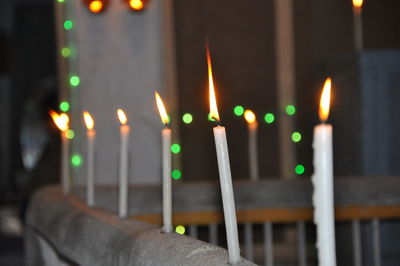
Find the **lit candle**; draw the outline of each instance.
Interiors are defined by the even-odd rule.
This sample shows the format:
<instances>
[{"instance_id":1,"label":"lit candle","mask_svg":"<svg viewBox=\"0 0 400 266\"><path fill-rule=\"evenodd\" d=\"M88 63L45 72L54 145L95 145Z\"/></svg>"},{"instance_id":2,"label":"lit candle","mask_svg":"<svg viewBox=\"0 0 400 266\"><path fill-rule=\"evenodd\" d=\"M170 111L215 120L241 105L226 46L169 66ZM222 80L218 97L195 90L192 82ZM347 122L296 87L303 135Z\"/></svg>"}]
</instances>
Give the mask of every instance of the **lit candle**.
<instances>
[{"instance_id":1,"label":"lit candle","mask_svg":"<svg viewBox=\"0 0 400 266\"><path fill-rule=\"evenodd\" d=\"M249 110L245 110L244 117L247 123L248 131L248 153L249 169L250 179L255 181L259 179L258 159L257 138L258 128L258 124L256 118L256 116L253 111ZM253 232L251 223L244 223L245 252L246 258L251 261L255 260L254 259L253 240Z\"/></svg>"},{"instance_id":2,"label":"lit candle","mask_svg":"<svg viewBox=\"0 0 400 266\"><path fill-rule=\"evenodd\" d=\"M353 4L353 19L355 48L357 52L360 52L363 48L363 39L362 20L362 8L363 0L352 0Z\"/></svg>"},{"instance_id":3,"label":"lit candle","mask_svg":"<svg viewBox=\"0 0 400 266\"><path fill-rule=\"evenodd\" d=\"M94 183L94 148L95 142L96 132L94 129L94 121L92 117L89 113L85 111L83 114L85 123L87 128L87 133L86 131L87 139L87 154L86 158L87 166L87 184L86 191L87 205L90 206L94 206L95 202Z\"/></svg>"},{"instance_id":4,"label":"lit candle","mask_svg":"<svg viewBox=\"0 0 400 266\"><path fill-rule=\"evenodd\" d=\"M325 123L329 114L331 86L331 80L329 77L325 82L320 102L319 116L322 124L315 126L314 131L313 147L314 149L314 173L312 177L312 181L314 188L313 200L314 208L314 222L317 227L317 244L319 265L328 266L336 266L334 215L333 177L332 141L332 126Z\"/></svg>"},{"instance_id":5,"label":"lit candle","mask_svg":"<svg viewBox=\"0 0 400 266\"><path fill-rule=\"evenodd\" d=\"M244 117L247 122L248 128L248 155L249 161L250 179L253 180L258 180L259 178L258 159L257 138L258 124L256 120L256 116L253 111L247 109L244 113Z\"/></svg>"},{"instance_id":6,"label":"lit candle","mask_svg":"<svg viewBox=\"0 0 400 266\"><path fill-rule=\"evenodd\" d=\"M213 128L217 157L220 181L224 215L228 248L228 262L231 264L236 264L240 262L240 251L238 239L237 223L235 206L233 190L231 173L225 127L220 126L220 120L216 102L215 92L214 88L210 55L207 48L207 60L208 67L209 89L210 111L210 117L217 121L218 125Z\"/></svg>"},{"instance_id":7,"label":"lit candle","mask_svg":"<svg viewBox=\"0 0 400 266\"><path fill-rule=\"evenodd\" d=\"M69 128L69 118L67 114L63 113L59 114L52 110L50 110L50 114L54 122L59 129L61 133L61 141L62 145L61 150L61 177L62 187L65 194L69 194L71 183L70 177L69 158L69 142L66 134Z\"/></svg>"},{"instance_id":8,"label":"lit candle","mask_svg":"<svg viewBox=\"0 0 400 266\"><path fill-rule=\"evenodd\" d=\"M167 114L163 103L161 98L157 92L155 94L157 104L161 119L165 127L162 131L162 174L163 178L162 182L163 186L163 232L168 233L172 233L172 205L171 176L170 178L171 172L171 130L168 126L169 119Z\"/></svg>"},{"instance_id":9,"label":"lit candle","mask_svg":"<svg viewBox=\"0 0 400 266\"><path fill-rule=\"evenodd\" d=\"M128 199L128 172L129 146L129 142L130 126L126 125L127 121L127 117L122 109L118 109L117 112L121 125L120 128L120 154L119 163L120 161L119 168L119 204L118 213L121 218L127 217Z\"/></svg>"}]
</instances>

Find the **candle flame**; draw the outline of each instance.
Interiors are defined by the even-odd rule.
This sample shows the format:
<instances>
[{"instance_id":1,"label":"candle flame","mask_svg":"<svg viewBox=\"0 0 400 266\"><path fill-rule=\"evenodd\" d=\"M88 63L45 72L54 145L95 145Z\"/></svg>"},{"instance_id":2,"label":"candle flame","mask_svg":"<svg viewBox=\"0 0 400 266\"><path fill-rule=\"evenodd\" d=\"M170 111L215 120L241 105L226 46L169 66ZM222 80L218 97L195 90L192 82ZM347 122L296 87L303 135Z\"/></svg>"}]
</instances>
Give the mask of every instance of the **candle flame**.
<instances>
[{"instance_id":1,"label":"candle flame","mask_svg":"<svg viewBox=\"0 0 400 266\"><path fill-rule=\"evenodd\" d=\"M85 123L88 130L92 130L94 127L94 121L91 115L86 111L85 110L83 114L85 122Z\"/></svg>"},{"instance_id":2,"label":"candle flame","mask_svg":"<svg viewBox=\"0 0 400 266\"><path fill-rule=\"evenodd\" d=\"M126 124L128 120L126 116L124 111L122 109L118 109L117 112L119 120L122 125L125 125Z\"/></svg>"},{"instance_id":3,"label":"candle flame","mask_svg":"<svg viewBox=\"0 0 400 266\"><path fill-rule=\"evenodd\" d=\"M356 8L360 9L361 8L363 4L363 0L352 0L353 4L353 7Z\"/></svg>"},{"instance_id":4,"label":"candle flame","mask_svg":"<svg viewBox=\"0 0 400 266\"><path fill-rule=\"evenodd\" d=\"M328 119L330 107L331 89L331 78L327 78L324 84L323 90L321 96L320 101L319 116L321 121L324 122Z\"/></svg>"},{"instance_id":5,"label":"candle flame","mask_svg":"<svg viewBox=\"0 0 400 266\"><path fill-rule=\"evenodd\" d=\"M67 131L69 127L68 124L69 122L69 118L67 114L63 113L59 114L56 112L52 110L50 110L49 113L57 127L63 132Z\"/></svg>"},{"instance_id":6,"label":"candle flame","mask_svg":"<svg viewBox=\"0 0 400 266\"><path fill-rule=\"evenodd\" d=\"M247 122L247 123L251 124L256 122L256 116L253 111L249 110L246 110L244 113L244 117Z\"/></svg>"},{"instance_id":7,"label":"candle flame","mask_svg":"<svg viewBox=\"0 0 400 266\"><path fill-rule=\"evenodd\" d=\"M130 7L134 10L138 11L143 9L144 5L143 1L141 0L130 0L129 3Z\"/></svg>"},{"instance_id":8,"label":"candle flame","mask_svg":"<svg viewBox=\"0 0 400 266\"><path fill-rule=\"evenodd\" d=\"M213 80L212 69L210 54L208 47L206 48L207 58L208 71L209 87L209 95L210 113L210 117L218 121L220 121L216 100L216 98Z\"/></svg>"},{"instance_id":9,"label":"candle flame","mask_svg":"<svg viewBox=\"0 0 400 266\"><path fill-rule=\"evenodd\" d=\"M163 124L167 125L169 121L167 113L165 107L161 98L157 91L156 93L155 91L155 96L157 105L160 115L161 119L163 123Z\"/></svg>"}]
</instances>

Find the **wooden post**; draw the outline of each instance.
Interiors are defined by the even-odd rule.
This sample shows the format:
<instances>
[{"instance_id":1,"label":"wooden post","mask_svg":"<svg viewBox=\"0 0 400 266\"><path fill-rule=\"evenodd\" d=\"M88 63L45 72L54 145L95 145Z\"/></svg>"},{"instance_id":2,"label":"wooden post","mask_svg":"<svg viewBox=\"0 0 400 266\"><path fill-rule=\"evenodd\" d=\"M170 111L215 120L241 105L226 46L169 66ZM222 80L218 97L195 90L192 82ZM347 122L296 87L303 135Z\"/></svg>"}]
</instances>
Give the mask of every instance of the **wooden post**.
<instances>
[{"instance_id":1,"label":"wooden post","mask_svg":"<svg viewBox=\"0 0 400 266\"><path fill-rule=\"evenodd\" d=\"M288 116L284 114L285 106L289 104L295 105L295 74L294 41L293 16L293 5L292 0L275 0L275 33L277 76L278 102L281 115L279 122L280 167L281 175L285 178L294 177L293 172L295 161L295 153L293 144L291 141L291 136L294 126L293 116Z\"/></svg>"}]
</instances>

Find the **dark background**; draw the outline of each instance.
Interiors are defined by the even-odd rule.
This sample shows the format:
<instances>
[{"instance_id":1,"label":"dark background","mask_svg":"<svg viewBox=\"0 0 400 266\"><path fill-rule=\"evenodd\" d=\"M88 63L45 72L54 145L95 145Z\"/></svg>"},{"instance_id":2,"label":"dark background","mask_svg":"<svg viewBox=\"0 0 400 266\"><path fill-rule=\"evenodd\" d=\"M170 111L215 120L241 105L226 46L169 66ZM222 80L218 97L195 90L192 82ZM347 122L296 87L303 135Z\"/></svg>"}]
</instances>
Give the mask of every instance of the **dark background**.
<instances>
[{"instance_id":1,"label":"dark background","mask_svg":"<svg viewBox=\"0 0 400 266\"><path fill-rule=\"evenodd\" d=\"M246 137L246 125L242 117L233 116L232 108L239 104L254 110L259 118L259 139L260 173L262 177L279 177L278 122L284 114L277 106L273 1L257 0L244 1L240 0L175 0L175 19L179 106L181 114L191 112L194 116L194 122L190 125L182 124L180 130L182 153L183 176L185 180L209 179L210 174L217 175L217 167L211 131L213 124L207 120L208 107L206 62L205 57L205 39L209 41L222 122L227 128L233 174L234 178L246 178L248 173ZM45 178L45 174L37 175L37 168L29 172L23 167L20 140L22 124L24 114L32 112L31 105L43 120L48 108L57 108L55 29L54 28L53 1L2 0L0 7L0 219L21 216L29 195L37 183L49 183L58 181ZM306 170L304 177L312 174L312 153L311 146L313 126L318 123L317 114L318 99L323 81L330 70L330 64L336 64L335 59L354 55L353 42L352 5L350 0L303 0L294 2L296 82L296 129L302 133L302 141L296 144L297 162L304 164ZM367 50L400 49L400 2L396 0L366 0L363 8L364 46ZM22 245L20 231L6 231L2 226L0 242L0 265L21 265L21 256ZM356 167L334 170L339 174L366 174ZM334 94L332 108L332 122L335 123L335 106L342 106L337 103L348 100ZM267 126L263 121L263 115L272 111L276 116L276 122ZM39 173L54 173L56 166L47 164ZM353 104L345 104L346 108L361 110L357 101ZM391 116L391 125L399 124L399 117ZM356 129L356 125L350 126L349 132ZM333 80L333 92L337 85Z\"/></svg>"}]
</instances>

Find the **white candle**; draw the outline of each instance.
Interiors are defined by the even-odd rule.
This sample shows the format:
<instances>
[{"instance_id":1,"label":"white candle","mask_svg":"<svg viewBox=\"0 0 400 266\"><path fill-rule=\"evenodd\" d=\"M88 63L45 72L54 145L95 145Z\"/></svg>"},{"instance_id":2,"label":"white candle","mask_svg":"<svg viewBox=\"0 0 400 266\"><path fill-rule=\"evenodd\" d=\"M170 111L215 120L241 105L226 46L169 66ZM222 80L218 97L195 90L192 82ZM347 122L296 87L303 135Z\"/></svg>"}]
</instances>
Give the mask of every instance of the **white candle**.
<instances>
[{"instance_id":1,"label":"white candle","mask_svg":"<svg viewBox=\"0 0 400 266\"><path fill-rule=\"evenodd\" d=\"M171 173L171 130L168 126L169 119L160 95L156 91L155 95L156 101L159 111L162 122L165 124L165 128L162 131L162 171L163 201L163 233L170 233L173 231L172 222L172 196Z\"/></svg>"},{"instance_id":2,"label":"white candle","mask_svg":"<svg viewBox=\"0 0 400 266\"><path fill-rule=\"evenodd\" d=\"M119 170L119 198L118 213L119 217L123 218L127 217L128 205L128 170L129 160L128 162L129 156L129 142L130 126L126 125L127 119L125 114L122 109L118 109L118 116L120 120L121 124L120 129L120 147Z\"/></svg>"},{"instance_id":3,"label":"white candle","mask_svg":"<svg viewBox=\"0 0 400 266\"><path fill-rule=\"evenodd\" d=\"M61 133L61 182L64 194L68 194L70 191L70 185L71 187L70 179L69 152L69 141L67 137L67 132L69 128L69 118L67 114L63 113L59 114L51 109L50 111L50 115Z\"/></svg>"},{"instance_id":4,"label":"white candle","mask_svg":"<svg viewBox=\"0 0 400 266\"><path fill-rule=\"evenodd\" d=\"M363 39L362 20L362 8L363 0L353 0L353 16L354 36L355 48L357 52L360 52L363 48Z\"/></svg>"},{"instance_id":5,"label":"white candle","mask_svg":"<svg viewBox=\"0 0 400 266\"><path fill-rule=\"evenodd\" d=\"M312 181L314 188L313 201L314 209L314 222L317 227L317 245L319 265L324 266L336 266L336 260L335 246L334 209L333 182L332 136L332 126L324 123L328 117L330 96L331 81L329 77L325 83L321 99L320 114L320 118L323 123L314 128L314 137L313 141L314 155L314 173L312 177Z\"/></svg>"},{"instance_id":6,"label":"white candle","mask_svg":"<svg viewBox=\"0 0 400 266\"><path fill-rule=\"evenodd\" d=\"M63 192L66 194L69 194L71 185L70 174L70 168L69 159L70 155L69 148L69 141L66 134L66 131L61 131L62 153L61 173L62 183Z\"/></svg>"},{"instance_id":7,"label":"white candle","mask_svg":"<svg viewBox=\"0 0 400 266\"><path fill-rule=\"evenodd\" d=\"M228 263L232 264L236 264L241 261L239 244L238 235L236 214L233 190L231 173L225 127L218 125L213 130L217 155L220 182L223 206L227 240L228 250ZM209 81L210 112L211 118L215 119L219 123L219 116L217 107L212 74L211 60L208 49L207 52L208 73Z\"/></svg>"},{"instance_id":8,"label":"white candle","mask_svg":"<svg viewBox=\"0 0 400 266\"><path fill-rule=\"evenodd\" d=\"M249 165L250 179L253 180L258 180L259 178L258 152L257 143L258 123L257 123L255 114L251 110L247 110L244 112L244 116L247 122L248 130L248 153Z\"/></svg>"},{"instance_id":9,"label":"white candle","mask_svg":"<svg viewBox=\"0 0 400 266\"><path fill-rule=\"evenodd\" d=\"M88 112L84 112L84 118L87 129L87 154L86 158L87 166L87 184L86 191L87 205L90 206L94 206L95 202L95 195L94 188L95 184L94 179L94 147L95 143L96 131L92 128L94 128L94 122L91 116Z\"/></svg>"}]
</instances>

